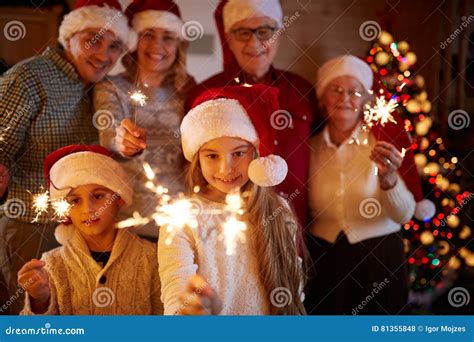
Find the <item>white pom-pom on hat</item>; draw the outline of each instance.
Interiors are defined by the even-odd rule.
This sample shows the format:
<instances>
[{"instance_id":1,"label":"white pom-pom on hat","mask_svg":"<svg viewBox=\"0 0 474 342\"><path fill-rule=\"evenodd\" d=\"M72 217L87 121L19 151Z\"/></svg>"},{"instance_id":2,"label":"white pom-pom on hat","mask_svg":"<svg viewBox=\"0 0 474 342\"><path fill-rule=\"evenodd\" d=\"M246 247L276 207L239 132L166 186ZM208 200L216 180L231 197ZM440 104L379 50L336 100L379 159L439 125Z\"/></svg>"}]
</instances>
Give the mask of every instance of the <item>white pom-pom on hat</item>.
<instances>
[{"instance_id":1,"label":"white pom-pom on hat","mask_svg":"<svg viewBox=\"0 0 474 342\"><path fill-rule=\"evenodd\" d=\"M435 205L431 200L427 199L424 199L416 203L415 212L414 217L415 215L415 218L421 221L426 221L430 219L435 215L436 209Z\"/></svg>"},{"instance_id":2,"label":"white pom-pom on hat","mask_svg":"<svg viewBox=\"0 0 474 342\"><path fill-rule=\"evenodd\" d=\"M269 156L256 158L249 164L248 175L251 181L257 185L264 187L268 187L275 186L281 183L286 177L288 170L288 166L285 160L279 156L273 155L267 155Z\"/></svg>"},{"instance_id":3,"label":"white pom-pom on hat","mask_svg":"<svg viewBox=\"0 0 474 342\"><path fill-rule=\"evenodd\" d=\"M62 245L64 245L74 236L75 232L75 227L71 224L59 224L55 229L54 235L57 241Z\"/></svg>"}]
</instances>

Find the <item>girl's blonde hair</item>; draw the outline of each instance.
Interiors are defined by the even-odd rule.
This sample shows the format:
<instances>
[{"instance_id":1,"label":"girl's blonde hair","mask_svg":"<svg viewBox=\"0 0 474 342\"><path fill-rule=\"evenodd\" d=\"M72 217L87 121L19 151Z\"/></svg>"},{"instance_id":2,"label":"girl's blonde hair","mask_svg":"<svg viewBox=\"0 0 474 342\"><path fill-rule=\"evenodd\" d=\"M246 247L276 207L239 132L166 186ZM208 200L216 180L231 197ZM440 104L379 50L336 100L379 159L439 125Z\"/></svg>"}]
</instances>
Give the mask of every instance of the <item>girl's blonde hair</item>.
<instances>
[{"instance_id":1,"label":"girl's blonde hair","mask_svg":"<svg viewBox=\"0 0 474 342\"><path fill-rule=\"evenodd\" d=\"M163 86L172 85L177 92L182 95L188 91L187 86L190 77L187 72L186 67L186 51L188 46L188 42L184 40L180 40L175 61L168 71L163 83ZM122 59L122 63L131 79L135 80L136 78L138 67L138 61L137 52L136 51L125 54Z\"/></svg>"},{"instance_id":2,"label":"girl's blonde hair","mask_svg":"<svg viewBox=\"0 0 474 342\"><path fill-rule=\"evenodd\" d=\"M272 188L260 187L249 180L240 190L245 201L245 215L252 228L248 237L256 252L260 277L262 282L269 297L271 315L304 315L306 312L300 297L300 293L305 282L305 273L298 257L297 242L300 238L295 238L299 231L292 211L275 192ZM197 186L204 190L208 184L202 174L199 161L199 153L196 153L187 170L186 183L190 193ZM278 291L282 290L290 292L289 304L284 306L279 305Z\"/></svg>"}]
</instances>

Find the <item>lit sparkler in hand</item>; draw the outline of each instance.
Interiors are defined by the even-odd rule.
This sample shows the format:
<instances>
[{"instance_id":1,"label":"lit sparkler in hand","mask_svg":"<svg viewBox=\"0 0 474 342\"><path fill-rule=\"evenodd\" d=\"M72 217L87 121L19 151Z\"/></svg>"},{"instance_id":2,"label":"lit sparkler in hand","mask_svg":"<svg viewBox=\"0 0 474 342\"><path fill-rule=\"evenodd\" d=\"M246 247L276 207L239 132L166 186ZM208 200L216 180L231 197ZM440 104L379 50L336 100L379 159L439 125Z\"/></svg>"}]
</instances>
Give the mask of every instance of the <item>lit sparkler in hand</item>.
<instances>
[{"instance_id":1,"label":"lit sparkler in hand","mask_svg":"<svg viewBox=\"0 0 474 342\"><path fill-rule=\"evenodd\" d=\"M130 94L130 99L137 105L137 109L136 107L134 113L134 118L135 124L136 126L138 106L142 107L146 105L146 102L148 98L141 90L136 90Z\"/></svg>"}]
</instances>

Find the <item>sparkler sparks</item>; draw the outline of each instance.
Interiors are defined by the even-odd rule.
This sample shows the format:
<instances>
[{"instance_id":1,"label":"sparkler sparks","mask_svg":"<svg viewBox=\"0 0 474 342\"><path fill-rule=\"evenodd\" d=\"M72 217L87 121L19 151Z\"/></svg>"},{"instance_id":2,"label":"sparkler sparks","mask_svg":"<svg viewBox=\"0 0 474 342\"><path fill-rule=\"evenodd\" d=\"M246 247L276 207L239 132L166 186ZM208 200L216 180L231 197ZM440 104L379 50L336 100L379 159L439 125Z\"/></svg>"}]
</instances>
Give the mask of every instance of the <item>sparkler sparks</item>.
<instances>
[{"instance_id":1,"label":"sparkler sparks","mask_svg":"<svg viewBox=\"0 0 474 342\"><path fill-rule=\"evenodd\" d=\"M373 127L374 125L379 124L384 127L387 122L397 123L391 114L391 112L399 105L394 99L390 99L388 103L383 96L381 96L376 98L374 106L366 105L364 113L364 121L369 128Z\"/></svg>"}]
</instances>

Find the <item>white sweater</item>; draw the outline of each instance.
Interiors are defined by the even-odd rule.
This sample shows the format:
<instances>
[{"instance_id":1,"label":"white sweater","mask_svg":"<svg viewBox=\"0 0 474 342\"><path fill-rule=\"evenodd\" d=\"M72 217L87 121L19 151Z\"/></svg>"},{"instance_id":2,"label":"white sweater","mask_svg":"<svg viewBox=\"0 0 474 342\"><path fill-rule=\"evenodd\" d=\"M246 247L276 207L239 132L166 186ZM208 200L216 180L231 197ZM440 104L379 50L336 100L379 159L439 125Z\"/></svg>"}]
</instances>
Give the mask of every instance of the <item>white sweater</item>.
<instances>
[{"instance_id":1,"label":"white sweater","mask_svg":"<svg viewBox=\"0 0 474 342\"><path fill-rule=\"evenodd\" d=\"M103 269L91 256L86 243L76 228L74 236L64 245L43 254L42 260L46 262L45 268L49 277L51 292L50 304L44 315L139 315L162 314L164 309L160 299L160 286L155 244L141 239L126 230L119 230L109 260ZM30 304L29 296L26 295L25 306L21 314L26 315L33 315ZM100 283L101 278L105 281L104 285Z\"/></svg>"},{"instance_id":2,"label":"white sweater","mask_svg":"<svg viewBox=\"0 0 474 342\"><path fill-rule=\"evenodd\" d=\"M223 204L208 201L200 197L202 214L198 216L198 229L192 229L188 227L177 234L168 246L164 241L171 235L164 227L160 232L160 237L158 245L159 272L162 285L162 298L165 316L176 314L181 310L179 297L185 290L188 279L195 274L201 275L217 293L223 304L222 315L264 315L269 314L269 297L259 276L257 258L251 249L247 239L247 243L238 243L235 252L232 256L226 255L226 248L224 242L218 238L222 231L223 216L216 214L212 215L207 213L215 209L223 209ZM247 225L247 235L254 228Z\"/></svg>"},{"instance_id":3,"label":"white sweater","mask_svg":"<svg viewBox=\"0 0 474 342\"><path fill-rule=\"evenodd\" d=\"M344 231L350 243L356 243L371 238L378 237L398 231L403 224L409 221L414 214L415 202L413 195L407 188L400 176L395 187L389 190L385 191L380 188L378 177L375 173L375 163L368 158L377 141L371 132L361 131L360 126L356 127L354 132L361 132L358 137L360 145L346 141L338 147L331 142L327 127L320 133L311 139L311 156L309 182L309 201L312 220L310 229L312 234L333 243L340 232ZM367 145L362 144L367 138Z\"/></svg>"}]
</instances>

